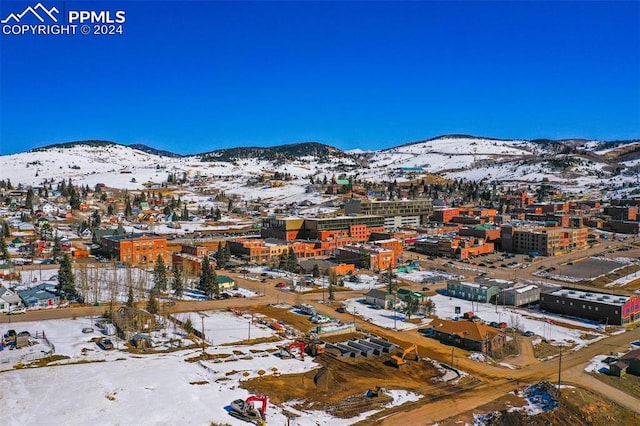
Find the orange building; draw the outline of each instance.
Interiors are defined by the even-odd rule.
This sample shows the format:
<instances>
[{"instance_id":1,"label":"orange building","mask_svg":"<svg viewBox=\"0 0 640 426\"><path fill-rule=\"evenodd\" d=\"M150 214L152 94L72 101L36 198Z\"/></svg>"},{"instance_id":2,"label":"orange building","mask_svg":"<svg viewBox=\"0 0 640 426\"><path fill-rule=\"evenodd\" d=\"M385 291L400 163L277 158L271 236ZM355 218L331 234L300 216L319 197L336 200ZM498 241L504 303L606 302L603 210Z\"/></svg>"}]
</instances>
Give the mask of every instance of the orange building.
<instances>
[{"instance_id":1,"label":"orange building","mask_svg":"<svg viewBox=\"0 0 640 426\"><path fill-rule=\"evenodd\" d=\"M336 261L347 263L352 263L359 267L363 267L365 257L368 257L369 268L373 270L384 270L395 266L397 260L394 251L377 246L359 244L357 245L351 245L340 248L335 251L335 257Z\"/></svg>"},{"instance_id":2,"label":"orange building","mask_svg":"<svg viewBox=\"0 0 640 426\"><path fill-rule=\"evenodd\" d=\"M166 238L151 234L126 234L124 235L117 235L105 236L101 238L102 253L107 256L118 261L128 264L137 264L154 263L159 255L168 266L170 259L167 250L167 242Z\"/></svg>"},{"instance_id":3,"label":"orange building","mask_svg":"<svg viewBox=\"0 0 640 426\"><path fill-rule=\"evenodd\" d=\"M403 254L403 245L401 241L394 239L388 239L382 240L372 241L371 244L393 251L396 259L401 258Z\"/></svg>"},{"instance_id":4,"label":"orange building","mask_svg":"<svg viewBox=\"0 0 640 426\"><path fill-rule=\"evenodd\" d=\"M434 221L444 223L450 222L455 217L460 215L460 208L442 208L433 211L432 217Z\"/></svg>"},{"instance_id":5,"label":"orange building","mask_svg":"<svg viewBox=\"0 0 640 426\"><path fill-rule=\"evenodd\" d=\"M179 269L188 274L194 274L191 276L199 276L202 271L202 261L203 257L207 256L209 251L207 247L201 246L182 245L181 252L172 254L172 263ZM211 266L215 268L216 263L214 259L210 260Z\"/></svg>"}]
</instances>

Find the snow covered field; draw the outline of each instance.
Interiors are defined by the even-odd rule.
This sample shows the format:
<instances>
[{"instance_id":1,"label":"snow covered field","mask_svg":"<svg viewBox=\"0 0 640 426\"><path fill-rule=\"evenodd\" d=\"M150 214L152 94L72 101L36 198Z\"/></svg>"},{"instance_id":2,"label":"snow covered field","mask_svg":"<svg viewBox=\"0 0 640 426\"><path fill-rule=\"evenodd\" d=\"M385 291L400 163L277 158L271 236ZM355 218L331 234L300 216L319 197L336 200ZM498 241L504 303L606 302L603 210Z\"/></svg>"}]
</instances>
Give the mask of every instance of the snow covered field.
<instances>
[{"instance_id":1,"label":"snow covered field","mask_svg":"<svg viewBox=\"0 0 640 426\"><path fill-rule=\"evenodd\" d=\"M0 410L3 414L3 424L26 425L40 424L45 418L48 424L80 425L93 424L99 425L118 424L158 425L163 424L208 425L212 422L242 426L248 424L229 415L229 403L235 399L248 397L249 393L238 386L240 381L266 374L283 374L304 372L319 367L310 356L303 361L296 359L281 359L271 351L284 342L259 344L251 346L227 345L245 338L244 332L248 327L248 318L236 316L228 312L205 312L205 333L213 345L206 349L207 353L220 355L219 360L197 361L200 349L189 349L166 353L135 355L119 351L102 351L90 340L100 333L82 333L82 329L91 323L91 318L43 321L36 323L12 323L11 327L17 330L44 330L56 349L56 354L69 356L64 365L6 371L2 375L2 386L5 390L0 395ZM306 412L293 409L294 401L290 401L285 407L299 416L291 421L290 425L350 425L372 413L365 413L354 419L338 419L322 412ZM269 403L267 413L268 422L275 425L288 424L282 408ZM390 406L417 400L420 396L401 390L393 390L388 393L395 399ZM252 330L252 338L273 335L273 330L256 326ZM89 360L102 362L72 363L86 359L83 348L95 353ZM6 349L1 354L22 351ZM184 362L191 358L196 362Z\"/></svg>"}]
</instances>

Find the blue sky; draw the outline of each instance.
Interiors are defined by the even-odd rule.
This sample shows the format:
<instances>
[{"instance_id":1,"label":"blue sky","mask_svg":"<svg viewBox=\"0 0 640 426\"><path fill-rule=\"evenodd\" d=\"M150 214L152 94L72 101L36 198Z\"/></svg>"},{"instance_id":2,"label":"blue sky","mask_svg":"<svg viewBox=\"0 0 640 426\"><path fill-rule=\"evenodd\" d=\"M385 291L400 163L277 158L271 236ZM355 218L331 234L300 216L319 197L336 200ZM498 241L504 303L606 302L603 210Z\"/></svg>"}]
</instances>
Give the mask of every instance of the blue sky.
<instances>
[{"instance_id":1,"label":"blue sky","mask_svg":"<svg viewBox=\"0 0 640 426\"><path fill-rule=\"evenodd\" d=\"M103 36L0 35L0 154L12 153L52 143L85 139L111 140L126 144L141 143L181 153L197 153L225 147L253 145L263 146L313 140L344 148L378 149L453 132L503 138L566 138L625 139L640 138L640 2L433 2L361 2L66 1L65 10L126 10L124 35ZM1 19L38 2L1 0ZM63 2L41 0L45 6L63 8Z\"/></svg>"}]
</instances>

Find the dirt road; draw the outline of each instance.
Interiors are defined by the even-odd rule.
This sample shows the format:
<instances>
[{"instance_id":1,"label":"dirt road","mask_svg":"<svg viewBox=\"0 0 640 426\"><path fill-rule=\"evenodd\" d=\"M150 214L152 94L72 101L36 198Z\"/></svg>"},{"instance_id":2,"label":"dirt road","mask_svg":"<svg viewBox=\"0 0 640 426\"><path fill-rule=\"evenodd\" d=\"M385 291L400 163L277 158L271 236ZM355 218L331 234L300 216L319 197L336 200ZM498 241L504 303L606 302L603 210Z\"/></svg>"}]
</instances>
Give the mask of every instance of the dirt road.
<instances>
[{"instance_id":1,"label":"dirt road","mask_svg":"<svg viewBox=\"0 0 640 426\"><path fill-rule=\"evenodd\" d=\"M396 413L379 420L380 424L388 425L407 424L416 425L432 423L467 411L500 398L517 387L543 380L557 381L558 358L542 362L532 362L528 347L523 347L522 362L512 362L528 367L515 370L480 363L467 359L468 352L442 344L433 339L426 338L416 330L394 331L361 321L357 321L358 328L375 333L405 347L415 343L419 345L419 354L451 365L451 360L456 367L472 374L484 383L469 390L462 389L444 399L424 399L422 403L409 411ZM335 312L334 307L317 302L322 300L322 293L298 294L274 288L274 281L265 284L235 276L240 286L252 289L258 293L259 297L208 301L177 301L174 306L165 306L166 313L176 313L243 307L248 309L252 306L281 303L295 304L308 303L315 305L318 311L336 317L344 322L353 321L350 313L340 314ZM567 381L603 394L608 398L626 407L640 407L640 401L619 391L613 392L600 382L582 373L583 366L595 355L624 349L630 341L640 339L640 327L626 333L610 337L594 343L577 352L569 351L563 355L563 370ZM82 306L29 312L11 317L4 315L0 316L0 324L12 321L33 321L49 319L101 315L107 307L103 306ZM340 300L362 296L362 291L336 292L336 299Z\"/></svg>"}]
</instances>

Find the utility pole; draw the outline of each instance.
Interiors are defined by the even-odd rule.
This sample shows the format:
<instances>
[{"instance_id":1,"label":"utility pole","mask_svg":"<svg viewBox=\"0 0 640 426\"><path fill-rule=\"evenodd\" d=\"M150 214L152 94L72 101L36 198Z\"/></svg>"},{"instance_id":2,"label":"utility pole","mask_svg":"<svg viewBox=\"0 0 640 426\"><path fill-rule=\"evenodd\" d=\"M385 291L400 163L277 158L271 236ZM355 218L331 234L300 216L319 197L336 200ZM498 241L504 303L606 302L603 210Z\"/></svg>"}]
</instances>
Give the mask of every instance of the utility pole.
<instances>
[{"instance_id":1,"label":"utility pole","mask_svg":"<svg viewBox=\"0 0 640 426\"><path fill-rule=\"evenodd\" d=\"M559 361L558 374L558 387L557 385L558 399L559 399L561 391L561 387L560 389L561 383L561 375L562 355L562 351L563 345L560 345Z\"/></svg>"},{"instance_id":2,"label":"utility pole","mask_svg":"<svg viewBox=\"0 0 640 426\"><path fill-rule=\"evenodd\" d=\"M452 346L451 357L451 367L454 368L454 346Z\"/></svg>"},{"instance_id":3,"label":"utility pole","mask_svg":"<svg viewBox=\"0 0 640 426\"><path fill-rule=\"evenodd\" d=\"M200 313L199 314L201 318L201 325L202 345L202 359L206 358L205 357L205 341L204 322L204 314Z\"/></svg>"}]
</instances>

